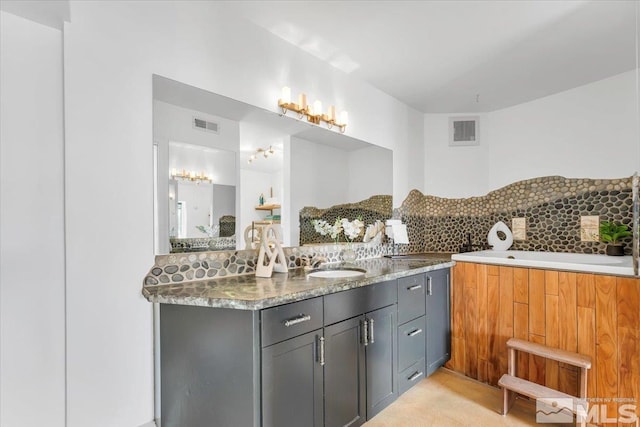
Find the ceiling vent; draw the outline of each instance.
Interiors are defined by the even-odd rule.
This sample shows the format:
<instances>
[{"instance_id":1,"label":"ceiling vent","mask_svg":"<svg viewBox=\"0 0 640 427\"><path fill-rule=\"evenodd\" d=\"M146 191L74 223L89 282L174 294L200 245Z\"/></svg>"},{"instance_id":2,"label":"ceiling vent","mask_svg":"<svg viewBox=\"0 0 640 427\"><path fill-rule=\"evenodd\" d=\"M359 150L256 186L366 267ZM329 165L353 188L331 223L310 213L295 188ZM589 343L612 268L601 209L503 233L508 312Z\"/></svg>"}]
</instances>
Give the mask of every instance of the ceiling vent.
<instances>
[{"instance_id":1,"label":"ceiling vent","mask_svg":"<svg viewBox=\"0 0 640 427\"><path fill-rule=\"evenodd\" d=\"M201 130L215 133L219 133L219 126L217 123L208 121L194 117L193 120L193 127Z\"/></svg>"},{"instance_id":2,"label":"ceiling vent","mask_svg":"<svg viewBox=\"0 0 640 427\"><path fill-rule=\"evenodd\" d=\"M449 117L449 146L466 146L479 145L479 117L476 116L472 117Z\"/></svg>"}]
</instances>

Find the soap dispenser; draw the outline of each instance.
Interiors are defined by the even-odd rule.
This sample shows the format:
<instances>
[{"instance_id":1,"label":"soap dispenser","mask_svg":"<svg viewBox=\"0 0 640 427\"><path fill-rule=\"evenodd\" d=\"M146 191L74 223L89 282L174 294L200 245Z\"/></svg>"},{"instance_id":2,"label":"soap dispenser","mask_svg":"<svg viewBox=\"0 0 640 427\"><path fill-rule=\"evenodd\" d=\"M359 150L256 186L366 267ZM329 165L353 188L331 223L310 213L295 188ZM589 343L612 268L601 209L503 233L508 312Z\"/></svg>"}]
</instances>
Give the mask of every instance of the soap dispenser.
<instances>
[{"instance_id":1,"label":"soap dispenser","mask_svg":"<svg viewBox=\"0 0 640 427\"><path fill-rule=\"evenodd\" d=\"M260 206L264 205L265 199L264 200L264 196L261 192L261 194L259 198L259 204Z\"/></svg>"}]
</instances>

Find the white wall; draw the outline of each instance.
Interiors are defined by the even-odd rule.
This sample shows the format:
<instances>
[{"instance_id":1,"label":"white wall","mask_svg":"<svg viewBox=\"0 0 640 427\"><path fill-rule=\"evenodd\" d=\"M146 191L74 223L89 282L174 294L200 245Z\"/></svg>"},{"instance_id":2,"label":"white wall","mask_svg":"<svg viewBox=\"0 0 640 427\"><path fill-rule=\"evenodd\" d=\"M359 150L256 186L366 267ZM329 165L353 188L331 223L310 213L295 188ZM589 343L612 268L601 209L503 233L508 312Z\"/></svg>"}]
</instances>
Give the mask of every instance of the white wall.
<instances>
[{"instance_id":1,"label":"white wall","mask_svg":"<svg viewBox=\"0 0 640 427\"><path fill-rule=\"evenodd\" d=\"M490 113L489 176L489 189L499 188L512 182L538 176L558 175L577 178L619 178L631 175L640 168L640 139L638 133L638 123L636 75L635 70L534 101ZM504 162L503 156L513 160Z\"/></svg>"},{"instance_id":2,"label":"white wall","mask_svg":"<svg viewBox=\"0 0 640 427\"><path fill-rule=\"evenodd\" d=\"M490 133L486 114L472 114L480 117L479 127L480 135L479 146L449 146L449 116L469 116L469 114L425 114L424 121L425 148L424 153L424 187L426 194L457 198L483 195L487 192L488 186L489 140Z\"/></svg>"},{"instance_id":3,"label":"white wall","mask_svg":"<svg viewBox=\"0 0 640 427\"><path fill-rule=\"evenodd\" d=\"M11 427L65 426L65 335L63 149L62 33L58 30L0 11L0 137L0 389L0 426Z\"/></svg>"},{"instance_id":4,"label":"white wall","mask_svg":"<svg viewBox=\"0 0 640 427\"><path fill-rule=\"evenodd\" d=\"M466 197L485 194L490 191L520 180L541 176L558 175L575 178L619 178L631 175L640 168L640 149L638 123L636 69L616 76L523 104L481 115L480 120L481 145L470 147L448 147L448 114L425 114L425 188L427 193L447 197Z\"/></svg>"},{"instance_id":5,"label":"white wall","mask_svg":"<svg viewBox=\"0 0 640 427\"><path fill-rule=\"evenodd\" d=\"M342 201L357 202L368 198L374 195L393 195L393 174L391 173L393 166L393 155L391 151L380 147L373 146L362 149L348 152L347 159L347 171L348 175L347 182L342 185L347 185L348 197Z\"/></svg>"}]
</instances>

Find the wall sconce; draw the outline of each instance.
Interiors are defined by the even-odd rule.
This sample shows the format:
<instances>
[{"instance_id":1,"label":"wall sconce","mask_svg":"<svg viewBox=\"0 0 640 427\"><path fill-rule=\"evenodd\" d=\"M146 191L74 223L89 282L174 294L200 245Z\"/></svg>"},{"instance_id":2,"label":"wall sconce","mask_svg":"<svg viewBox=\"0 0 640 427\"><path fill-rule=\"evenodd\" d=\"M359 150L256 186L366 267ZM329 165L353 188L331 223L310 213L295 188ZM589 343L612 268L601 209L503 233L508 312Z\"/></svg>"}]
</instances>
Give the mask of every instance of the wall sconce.
<instances>
[{"instance_id":1,"label":"wall sconce","mask_svg":"<svg viewBox=\"0 0 640 427\"><path fill-rule=\"evenodd\" d=\"M175 168L173 168L170 175L171 179L188 181L195 182L197 185L201 182L205 182L212 183L212 179L203 172L199 173L192 171L187 171L184 169L181 171L179 171Z\"/></svg>"},{"instance_id":2,"label":"wall sconce","mask_svg":"<svg viewBox=\"0 0 640 427\"><path fill-rule=\"evenodd\" d=\"M288 110L297 113L299 120L307 116L307 121L318 125L322 122L325 122L330 130L334 126L338 127L341 133L344 133L348 122L348 113L345 111L341 112L340 119L337 118L335 106L331 105L325 115L322 110L322 101L316 100L312 106L308 105L306 95L302 93L298 95L298 103L291 102L291 89L288 87L283 87L281 97L278 101L278 106L282 109L282 113L286 115Z\"/></svg>"},{"instance_id":3,"label":"wall sconce","mask_svg":"<svg viewBox=\"0 0 640 427\"><path fill-rule=\"evenodd\" d=\"M271 145L268 149L258 148L250 157L246 163L250 164L255 160L257 159L259 155L262 155L265 159L269 157L275 153L275 151Z\"/></svg>"}]
</instances>

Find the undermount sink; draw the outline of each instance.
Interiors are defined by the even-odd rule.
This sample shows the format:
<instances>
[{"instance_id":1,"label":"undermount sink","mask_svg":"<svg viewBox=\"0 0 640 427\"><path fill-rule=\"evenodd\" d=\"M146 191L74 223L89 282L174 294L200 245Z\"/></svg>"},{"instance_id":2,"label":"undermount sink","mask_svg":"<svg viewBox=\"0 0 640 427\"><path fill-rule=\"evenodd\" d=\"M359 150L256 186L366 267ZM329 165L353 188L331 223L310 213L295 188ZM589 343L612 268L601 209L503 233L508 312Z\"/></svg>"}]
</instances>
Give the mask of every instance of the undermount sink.
<instances>
[{"instance_id":1,"label":"undermount sink","mask_svg":"<svg viewBox=\"0 0 640 427\"><path fill-rule=\"evenodd\" d=\"M366 273L366 270L354 268L349 269L327 269L317 270L312 272L308 274L309 277L322 278L331 278L329 279L338 278L353 278L357 277L362 276Z\"/></svg>"}]
</instances>

